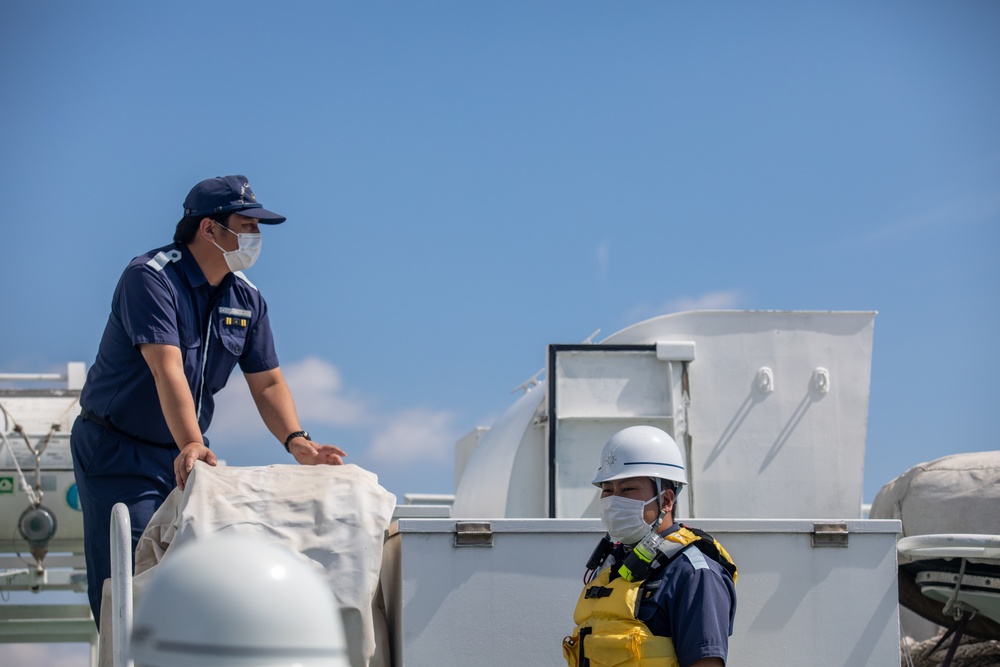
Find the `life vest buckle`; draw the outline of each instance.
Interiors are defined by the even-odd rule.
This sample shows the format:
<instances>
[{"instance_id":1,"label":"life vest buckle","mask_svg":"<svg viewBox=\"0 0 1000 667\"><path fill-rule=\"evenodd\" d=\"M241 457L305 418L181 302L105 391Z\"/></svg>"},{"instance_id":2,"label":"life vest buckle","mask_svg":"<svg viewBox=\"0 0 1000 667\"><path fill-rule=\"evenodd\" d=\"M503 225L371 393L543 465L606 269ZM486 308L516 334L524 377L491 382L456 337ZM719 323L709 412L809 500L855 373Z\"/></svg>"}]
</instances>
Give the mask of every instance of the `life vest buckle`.
<instances>
[{"instance_id":1,"label":"life vest buckle","mask_svg":"<svg viewBox=\"0 0 1000 667\"><path fill-rule=\"evenodd\" d=\"M605 597L609 597L612 593L612 589L607 587L599 586L594 585L588 588L585 593L585 599L597 599Z\"/></svg>"}]
</instances>

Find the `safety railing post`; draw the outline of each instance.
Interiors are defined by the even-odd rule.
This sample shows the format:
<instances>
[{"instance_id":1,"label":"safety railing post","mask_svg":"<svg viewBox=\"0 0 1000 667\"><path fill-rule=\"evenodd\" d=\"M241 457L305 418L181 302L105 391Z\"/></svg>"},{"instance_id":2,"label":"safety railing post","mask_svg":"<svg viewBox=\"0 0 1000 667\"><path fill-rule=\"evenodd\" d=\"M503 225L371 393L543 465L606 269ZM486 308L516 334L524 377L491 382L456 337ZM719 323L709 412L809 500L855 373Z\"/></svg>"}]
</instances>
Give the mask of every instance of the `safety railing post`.
<instances>
[{"instance_id":1,"label":"safety railing post","mask_svg":"<svg viewBox=\"0 0 1000 667\"><path fill-rule=\"evenodd\" d=\"M129 511L125 504L117 502L112 509L111 524L111 568L113 612L112 625L112 651L114 667L132 667L132 662L128 657L128 643L130 638L132 621L132 560L131 527Z\"/></svg>"}]
</instances>

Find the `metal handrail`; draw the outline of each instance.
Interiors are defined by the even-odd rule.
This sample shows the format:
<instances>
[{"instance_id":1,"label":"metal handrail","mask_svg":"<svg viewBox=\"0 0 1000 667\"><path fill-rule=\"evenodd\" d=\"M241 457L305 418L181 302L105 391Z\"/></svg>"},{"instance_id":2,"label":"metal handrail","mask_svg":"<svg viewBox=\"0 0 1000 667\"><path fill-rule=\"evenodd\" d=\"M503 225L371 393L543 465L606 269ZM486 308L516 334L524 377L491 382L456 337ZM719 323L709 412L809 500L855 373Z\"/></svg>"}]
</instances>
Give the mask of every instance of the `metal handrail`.
<instances>
[{"instance_id":1,"label":"metal handrail","mask_svg":"<svg viewBox=\"0 0 1000 667\"><path fill-rule=\"evenodd\" d=\"M113 612L112 617L112 647L114 667L132 667L132 662L128 656L128 644L131 632L132 620L132 556L131 523L128 508L124 503L117 503L112 507L111 522L111 568Z\"/></svg>"},{"instance_id":2,"label":"metal handrail","mask_svg":"<svg viewBox=\"0 0 1000 667\"><path fill-rule=\"evenodd\" d=\"M964 558L994 560L1000 561L1000 535L970 534L929 534L901 538L897 543L897 549L901 554L913 558Z\"/></svg>"},{"instance_id":3,"label":"metal handrail","mask_svg":"<svg viewBox=\"0 0 1000 667\"><path fill-rule=\"evenodd\" d=\"M40 382L63 381L68 379L68 374L52 373L0 373L0 381L36 381Z\"/></svg>"},{"instance_id":4,"label":"metal handrail","mask_svg":"<svg viewBox=\"0 0 1000 667\"><path fill-rule=\"evenodd\" d=\"M65 373L0 373L0 382L65 382L67 390L76 390L82 389L86 374L86 364L82 362L68 362Z\"/></svg>"}]
</instances>

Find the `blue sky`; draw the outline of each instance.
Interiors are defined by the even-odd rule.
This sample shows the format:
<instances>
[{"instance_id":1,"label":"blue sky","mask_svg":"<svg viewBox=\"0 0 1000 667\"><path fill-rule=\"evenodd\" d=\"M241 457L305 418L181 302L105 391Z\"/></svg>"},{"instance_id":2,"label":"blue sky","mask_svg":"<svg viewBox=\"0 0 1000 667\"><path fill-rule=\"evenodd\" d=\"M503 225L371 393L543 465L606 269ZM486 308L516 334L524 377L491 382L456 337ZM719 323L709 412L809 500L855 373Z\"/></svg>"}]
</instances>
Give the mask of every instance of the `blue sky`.
<instances>
[{"instance_id":1,"label":"blue sky","mask_svg":"<svg viewBox=\"0 0 1000 667\"><path fill-rule=\"evenodd\" d=\"M248 274L268 299L280 357L306 425L318 439L339 444L394 492L452 492L452 443L471 428L491 423L513 400L512 390L544 366L545 344L579 342L600 328L599 339L640 319L687 308L877 310L864 497L914 464L952 453L996 448L1000 233L1000 6L991 1L917 2L422 2L4 3L0 8L0 197L4 205L0 372L58 371L68 360L93 361L118 274L133 256L169 241L188 189L203 177L245 173L263 204L288 216L288 224L265 230L262 258ZM262 425L240 415L242 379L232 379L209 435L230 464L256 465L289 460Z\"/></svg>"}]
</instances>

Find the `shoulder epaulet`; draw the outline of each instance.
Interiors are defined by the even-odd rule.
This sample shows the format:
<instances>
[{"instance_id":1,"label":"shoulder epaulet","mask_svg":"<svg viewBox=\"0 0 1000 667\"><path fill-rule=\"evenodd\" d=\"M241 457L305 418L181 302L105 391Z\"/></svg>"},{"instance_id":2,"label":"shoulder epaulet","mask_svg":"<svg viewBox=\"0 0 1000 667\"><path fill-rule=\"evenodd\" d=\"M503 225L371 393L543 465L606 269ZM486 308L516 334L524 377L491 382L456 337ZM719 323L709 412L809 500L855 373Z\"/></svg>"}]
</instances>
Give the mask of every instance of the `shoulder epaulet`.
<instances>
[{"instance_id":1,"label":"shoulder epaulet","mask_svg":"<svg viewBox=\"0 0 1000 667\"><path fill-rule=\"evenodd\" d=\"M161 271L169 264L180 260L182 255L179 250L174 249L169 251L159 251L154 257L149 260L146 264L157 271Z\"/></svg>"},{"instance_id":2,"label":"shoulder epaulet","mask_svg":"<svg viewBox=\"0 0 1000 667\"><path fill-rule=\"evenodd\" d=\"M688 545L692 544L699 549L702 553L718 563L731 577L734 583L736 583L738 573L737 566L723 546L712 536L706 532L699 529L680 524L681 528L678 532L685 531L691 536L696 536L696 539L688 541Z\"/></svg>"},{"instance_id":3,"label":"shoulder epaulet","mask_svg":"<svg viewBox=\"0 0 1000 667\"><path fill-rule=\"evenodd\" d=\"M242 271L233 272L234 276L238 278L248 285L251 288L256 291L259 291L257 287L251 282L247 278Z\"/></svg>"}]
</instances>

